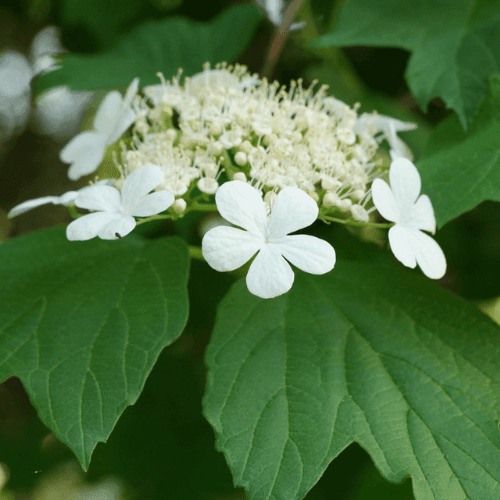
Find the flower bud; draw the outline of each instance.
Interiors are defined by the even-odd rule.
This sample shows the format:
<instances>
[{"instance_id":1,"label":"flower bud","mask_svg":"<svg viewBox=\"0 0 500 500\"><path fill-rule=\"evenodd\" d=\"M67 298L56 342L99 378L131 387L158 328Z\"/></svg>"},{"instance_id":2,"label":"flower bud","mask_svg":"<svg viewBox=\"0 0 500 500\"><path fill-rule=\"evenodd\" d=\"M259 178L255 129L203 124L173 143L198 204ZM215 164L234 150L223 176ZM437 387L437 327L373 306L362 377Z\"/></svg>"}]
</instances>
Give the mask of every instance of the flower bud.
<instances>
[{"instance_id":1,"label":"flower bud","mask_svg":"<svg viewBox=\"0 0 500 500\"><path fill-rule=\"evenodd\" d=\"M222 125L218 122L212 122L210 126L210 134L215 136L222 134L223 130L223 129Z\"/></svg>"},{"instance_id":2,"label":"flower bud","mask_svg":"<svg viewBox=\"0 0 500 500\"><path fill-rule=\"evenodd\" d=\"M353 216L356 220L364 222L368 222L369 220L369 216L366 210L362 206L358 204L355 204L350 207L351 212Z\"/></svg>"},{"instance_id":3,"label":"flower bud","mask_svg":"<svg viewBox=\"0 0 500 500\"><path fill-rule=\"evenodd\" d=\"M219 186L218 187L218 182L213 178L208 177L204 177L200 179L199 180L197 184L199 190L204 193L209 194L215 194Z\"/></svg>"},{"instance_id":4,"label":"flower bud","mask_svg":"<svg viewBox=\"0 0 500 500\"><path fill-rule=\"evenodd\" d=\"M180 214L184 212L186 208L187 204L185 200L181 198L177 199L176 199L173 204L172 207L175 213Z\"/></svg>"},{"instance_id":5,"label":"flower bud","mask_svg":"<svg viewBox=\"0 0 500 500\"><path fill-rule=\"evenodd\" d=\"M338 196L336 193L328 192L327 192L323 198L323 206L327 208L334 206L340 201Z\"/></svg>"},{"instance_id":6,"label":"flower bud","mask_svg":"<svg viewBox=\"0 0 500 500\"><path fill-rule=\"evenodd\" d=\"M347 212L350 208L352 204L352 201L348 198L344 198L346 199L339 200L337 203L338 208L343 212Z\"/></svg>"},{"instance_id":7,"label":"flower bud","mask_svg":"<svg viewBox=\"0 0 500 500\"><path fill-rule=\"evenodd\" d=\"M177 132L175 129L171 128L166 131L166 136L168 140L174 142L177 136Z\"/></svg>"},{"instance_id":8,"label":"flower bud","mask_svg":"<svg viewBox=\"0 0 500 500\"><path fill-rule=\"evenodd\" d=\"M245 165L247 162L247 156L244 152L240 151L236 153L234 157L234 160L237 165L241 167Z\"/></svg>"},{"instance_id":9,"label":"flower bud","mask_svg":"<svg viewBox=\"0 0 500 500\"><path fill-rule=\"evenodd\" d=\"M243 153L249 154L253 147L251 143L247 140L245 140L239 147L240 151L245 152Z\"/></svg>"},{"instance_id":10,"label":"flower bud","mask_svg":"<svg viewBox=\"0 0 500 500\"><path fill-rule=\"evenodd\" d=\"M241 172L236 172L238 173L235 173L232 179L232 180L236 180L246 182L247 180L245 173Z\"/></svg>"},{"instance_id":11,"label":"flower bud","mask_svg":"<svg viewBox=\"0 0 500 500\"><path fill-rule=\"evenodd\" d=\"M332 190L342 185L342 183L338 180L334 178L330 177L325 177L324 179L323 177L321 184L323 189L327 190L328 191Z\"/></svg>"}]
</instances>

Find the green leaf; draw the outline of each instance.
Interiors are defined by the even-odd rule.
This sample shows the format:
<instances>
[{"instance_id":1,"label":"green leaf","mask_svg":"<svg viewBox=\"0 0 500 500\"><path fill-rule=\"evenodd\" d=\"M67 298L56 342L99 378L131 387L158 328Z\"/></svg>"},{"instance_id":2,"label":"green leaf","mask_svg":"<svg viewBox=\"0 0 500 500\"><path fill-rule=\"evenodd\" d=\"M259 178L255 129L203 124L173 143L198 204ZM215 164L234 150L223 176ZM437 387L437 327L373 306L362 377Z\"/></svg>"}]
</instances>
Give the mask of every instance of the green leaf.
<instances>
[{"instance_id":1,"label":"green leaf","mask_svg":"<svg viewBox=\"0 0 500 500\"><path fill-rule=\"evenodd\" d=\"M124 409L136 401L161 350L177 338L186 324L188 312L187 285L189 262L188 249L181 239L173 238L149 241L131 235L115 243L96 240L85 242L68 242L63 227L31 234L0 245L0 279L2 286L0 293L0 381L14 375L20 378L41 419L57 437L71 448L85 469L88 465L94 448L98 442L106 440Z\"/></svg>"},{"instance_id":2,"label":"green leaf","mask_svg":"<svg viewBox=\"0 0 500 500\"><path fill-rule=\"evenodd\" d=\"M250 500L291 500L303 498L319 478L331 460L353 441L358 442L370 455L385 478L398 483L411 475L415 497L420 500L497 500L500 495L500 349L500 328L474 307L415 273L385 265L366 262L340 261L333 272L323 276L298 275L290 293L272 300L264 300L249 294L243 279L236 283L219 307L216 325L206 358L209 370L204 412L216 432L218 448L224 452L236 484L246 487Z\"/></svg>"},{"instance_id":3,"label":"green leaf","mask_svg":"<svg viewBox=\"0 0 500 500\"><path fill-rule=\"evenodd\" d=\"M424 111L432 98L441 97L449 107L458 113L462 124L465 128L485 93L489 76L500 73L500 0L451 0L429 1L399 0L350 0L340 9L337 28L310 43L314 47L348 46L357 45L399 47L413 52L405 75L409 86Z\"/></svg>"},{"instance_id":4,"label":"green leaf","mask_svg":"<svg viewBox=\"0 0 500 500\"><path fill-rule=\"evenodd\" d=\"M482 102L467 132L463 131L456 117L452 116L441 123L432 134L422 159L417 165L422 176L423 192L429 196L433 204L438 225L439 226L472 209L485 200L500 201L500 77L491 77L489 94Z\"/></svg>"},{"instance_id":5,"label":"green leaf","mask_svg":"<svg viewBox=\"0 0 500 500\"><path fill-rule=\"evenodd\" d=\"M92 38L99 47L107 47L111 46L125 26L134 21L139 17L146 4L142 1L138 0L60 0L59 5L61 23L66 27L69 27L72 31L82 29L88 31Z\"/></svg>"},{"instance_id":6,"label":"green leaf","mask_svg":"<svg viewBox=\"0 0 500 500\"><path fill-rule=\"evenodd\" d=\"M208 23L194 21L180 16L170 17L164 20L147 22L130 32L111 50L91 56L87 55L69 54L63 56L61 68L41 76L36 83L36 90L40 92L59 85L66 85L72 90L86 90L109 89L128 86L135 77L139 77L141 86L160 83L156 72L162 72L167 79L177 74L179 68L183 68L183 74L188 76L200 72L204 63L209 62L213 64L224 61L231 62L242 52L251 39L261 19L261 11L255 5L238 5L226 10Z\"/></svg>"}]
</instances>

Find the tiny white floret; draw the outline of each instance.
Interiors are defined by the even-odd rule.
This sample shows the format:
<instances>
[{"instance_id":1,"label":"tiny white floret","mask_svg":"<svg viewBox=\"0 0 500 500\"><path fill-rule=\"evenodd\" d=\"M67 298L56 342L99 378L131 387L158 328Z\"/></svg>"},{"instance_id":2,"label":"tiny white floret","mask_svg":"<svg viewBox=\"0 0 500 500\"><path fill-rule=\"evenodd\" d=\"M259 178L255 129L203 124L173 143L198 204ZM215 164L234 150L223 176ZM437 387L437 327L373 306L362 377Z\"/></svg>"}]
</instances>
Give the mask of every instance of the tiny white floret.
<instances>
[{"instance_id":1,"label":"tiny white floret","mask_svg":"<svg viewBox=\"0 0 500 500\"><path fill-rule=\"evenodd\" d=\"M336 257L333 247L325 241L309 235L289 235L294 232L311 225L318 217L318 207L315 201L303 191L294 187L287 187L279 192L273 204L269 218L266 213L266 206L259 191L248 184L238 181L231 181L223 184L218 190L215 197L219 213L229 222L242 228L219 226L212 229L205 234L202 243L202 252L209 265L217 271L231 271L240 267L258 253L251 265L246 278L248 288L251 293L263 298L272 298L285 293L293 286L294 274L287 260L303 271L314 274L325 274L333 269Z\"/></svg>"},{"instance_id":2,"label":"tiny white floret","mask_svg":"<svg viewBox=\"0 0 500 500\"><path fill-rule=\"evenodd\" d=\"M443 252L439 245L429 236L421 231L428 231L434 234L436 227L436 222L431 202L428 196L420 195L421 181L418 171L410 160L402 158L392 161L389 173L391 187L384 181L380 179L375 179L372 185L372 194L374 205L382 216L386 219L396 223L389 231L389 240L392 251L398 260L408 267L415 268L418 263L425 275L432 279L440 279L446 273L446 260Z\"/></svg>"},{"instance_id":3,"label":"tiny white floret","mask_svg":"<svg viewBox=\"0 0 500 500\"><path fill-rule=\"evenodd\" d=\"M167 191L163 190L148 194L163 181L164 173L158 165L147 165L134 171L126 178L120 191L112 186L90 186L76 197L75 202L77 207L96 211L79 218L68 225L66 233L69 240L87 240L98 236L102 239L119 239L132 231L136 224L134 217L146 217L160 213L170 207L174 201L174 195Z\"/></svg>"},{"instance_id":4,"label":"tiny white floret","mask_svg":"<svg viewBox=\"0 0 500 500\"><path fill-rule=\"evenodd\" d=\"M131 105L138 89L139 79L135 78L129 87L124 98L118 91L113 91L107 94L100 106L93 121L94 131L85 131L75 136L60 152L61 161L71 164L68 171L68 177L72 180L76 180L95 171L103 159L108 146L116 142L135 120L136 114Z\"/></svg>"}]
</instances>

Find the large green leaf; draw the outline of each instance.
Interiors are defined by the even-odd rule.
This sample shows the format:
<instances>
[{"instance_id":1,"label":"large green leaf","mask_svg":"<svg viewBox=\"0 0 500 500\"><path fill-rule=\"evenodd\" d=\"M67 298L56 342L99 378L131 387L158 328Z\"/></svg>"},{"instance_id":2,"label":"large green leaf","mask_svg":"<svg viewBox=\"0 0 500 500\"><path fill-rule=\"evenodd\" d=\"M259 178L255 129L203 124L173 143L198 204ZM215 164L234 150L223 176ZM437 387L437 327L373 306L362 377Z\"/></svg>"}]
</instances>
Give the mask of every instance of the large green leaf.
<instances>
[{"instance_id":1,"label":"large green leaf","mask_svg":"<svg viewBox=\"0 0 500 500\"><path fill-rule=\"evenodd\" d=\"M187 282L189 263L188 249L181 239L172 238L150 241L131 235L119 241L70 242L66 240L63 227L31 234L0 245L0 303L0 381L14 375L20 378L42 420L56 436L73 450L83 467L87 467L96 444L107 439L122 411L136 401L161 350L179 336L185 325L188 313Z\"/></svg>"},{"instance_id":2,"label":"large green leaf","mask_svg":"<svg viewBox=\"0 0 500 500\"><path fill-rule=\"evenodd\" d=\"M61 68L41 76L36 83L36 90L42 91L55 86L66 85L72 90L92 90L125 87L136 77L140 78L141 86L159 83L157 72L163 72L167 80L176 74L181 67L184 75L190 75L200 72L205 62L215 63L224 61L231 62L241 53L251 39L261 19L261 11L255 5L237 5L225 11L210 22L199 22L178 16L145 23L131 31L112 50L94 55L81 55L69 53L63 57Z\"/></svg>"},{"instance_id":3,"label":"large green leaf","mask_svg":"<svg viewBox=\"0 0 500 500\"><path fill-rule=\"evenodd\" d=\"M474 307L417 274L390 265L367 262L340 261L333 272L324 276L311 276L298 273L292 291L269 301L250 295L243 280L238 281L220 305L215 330L207 352L208 384L204 404L205 415L216 431L218 449L224 452L236 484L246 487L250 500L291 500L303 498L319 478L331 460L354 440L366 449L385 478L396 483L411 475L417 500L497 500L500 496L500 328Z\"/></svg>"},{"instance_id":4,"label":"large green leaf","mask_svg":"<svg viewBox=\"0 0 500 500\"><path fill-rule=\"evenodd\" d=\"M500 78L495 76L491 78L489 95L484 99L467 132L463 131L456 116L451 116L439 125L432 134L422 160L417 164L423 181L423 190L432 200L438 225L441 226L450 220L475 207L484 200L500 201Z\"/></svg>"},{"instance_id":5,"label":"large green leaf","mask_svg":"<svg viewBox=\"0 0 500 500\"><path fill-rule=\"evenodd\" d=\"M485 93L488 77L500 73L500 0L437 0L433 1L413 0L350 0L340 9L337 28L312 42L313 47L360 45L401 47L412 52L406 74L407 83L423 109L433 97L441 97L447 105L458 113L462 124L466 126Z\"/></svg>"}]
</instances>

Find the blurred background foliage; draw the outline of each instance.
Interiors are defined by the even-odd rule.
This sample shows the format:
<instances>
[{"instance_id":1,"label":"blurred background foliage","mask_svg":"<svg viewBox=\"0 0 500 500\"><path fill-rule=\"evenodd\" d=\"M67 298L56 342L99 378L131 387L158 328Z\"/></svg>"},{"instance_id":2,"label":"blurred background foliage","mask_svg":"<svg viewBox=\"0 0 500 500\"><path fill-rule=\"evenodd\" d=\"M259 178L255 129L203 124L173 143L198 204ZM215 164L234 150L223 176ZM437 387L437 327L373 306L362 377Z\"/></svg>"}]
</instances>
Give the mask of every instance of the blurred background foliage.
<instances>
[{"instance_id":1,"label":"blurred background foliage","mask_svg":"<svg viewBox=\"0 0 500 500\"><path fill-rule=\"evenodd\" d=\"M216 305L233 282L231 276L217 273L201 262L193 261L189 288L192 312L186 330L178 341L164 351L154 369L137 404L126 410L107 443L98 445L88 472L84 474L75 463L71 453L42 425L17 379L9 379L0 386L0 499L81 499L98 500L156 498L203 500L244 499L244 492L234 489L223 455L214 450L214 434L201 413L201 400L205 385L203 355L214 322ZM404 120L417 122L420 128L403 136L418 158L424 149L431 128L449 114L440 100L432 101L426 114L422 113L406 86L403 76L409 53L398 49L354 47L346 49L305 49L304 44L332 27L340 0L312 0L305 3L301 16L308 21L304 29L291 33L273 76L283 83L302 77L309 83L315 79L329 85L331 94L351 105L361 102L361 111L376 111ZM0 51L15 50L28 55L34 35L49 24L60 28L62 45L69 51L78 54L94 54L110 48L134 28L148 21L182 15L194 20L208 21L232 5L246 1L146 0L0 0ZM9 221L5 214L17 203L40 196L60 194L75 187L66 177L67 167L57 158L63 143L45 134L31 122L20 132L0 139L0 242L31 231L70 221L65 207L48 205ZM449 270L441 285L477 303L498 322L500 312L500 204L486 201L474 210L447 224L436 236L447 257ZM412 499L411 480L396 486L384 481L365 452L358 445L352 445L333 462L307 498L313 500ZM252 72L260 72L275 29L271 23L263 21L238 61L247 65ZM167 226L167 230L181 234L193 243L199 242L198 226L200 217L182 218L177 227ZM102 94L96 93L81 126L88 124ZM149 230L140 226L152 238L164 233L165 227L152 225ZM356 258L359 251L351 247L338 250ZM378 241L379 235L365 231L362 237ZM334 238L343 228L333 231ZM211 294L205 293L209 282Z\"/></svg>"}]
</instances>

